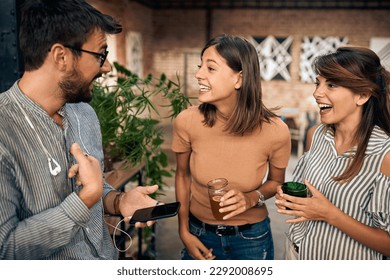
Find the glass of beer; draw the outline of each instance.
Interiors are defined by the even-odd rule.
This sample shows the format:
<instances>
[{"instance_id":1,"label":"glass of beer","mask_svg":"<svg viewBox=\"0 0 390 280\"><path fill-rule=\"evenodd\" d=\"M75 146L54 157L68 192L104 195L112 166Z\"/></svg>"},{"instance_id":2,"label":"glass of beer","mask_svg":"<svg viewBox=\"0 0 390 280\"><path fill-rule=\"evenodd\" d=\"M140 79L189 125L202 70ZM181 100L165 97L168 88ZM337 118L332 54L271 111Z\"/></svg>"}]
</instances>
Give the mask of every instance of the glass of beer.
<instances>
[{"instance_id":1,"label":"glass of beer","mask_svg":"<svg viewBox=\"0 0 390 280\"><path fill-rule=\"evenodd\" d=\"M207 183L210 202L213 215L217 220L223 220L223 216L224 216L229 213L228 212L222 213L218 212L221 207L219 205L221 197L229 190L228 184L228 180L224 178L218 178L212 180Z\"/></svg>"}]
</instances>

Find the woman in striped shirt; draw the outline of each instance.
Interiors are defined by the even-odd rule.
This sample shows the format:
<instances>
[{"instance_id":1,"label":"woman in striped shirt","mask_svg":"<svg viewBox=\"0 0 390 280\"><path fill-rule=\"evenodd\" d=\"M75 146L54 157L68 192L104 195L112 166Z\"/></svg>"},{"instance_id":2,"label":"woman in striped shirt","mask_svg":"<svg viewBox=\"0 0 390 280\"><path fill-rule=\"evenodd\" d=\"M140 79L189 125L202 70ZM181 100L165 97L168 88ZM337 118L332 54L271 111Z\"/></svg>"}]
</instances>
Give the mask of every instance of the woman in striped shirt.
<instances>
[{"instance_id":1,"label":"woman in striped shirt","mask_svg":"<svg viewBox=\"0 0 390 280\"><path fill-rule=\"evenodd\" d=\"M317 75L314 97L320 109L321 123L313 132L310 150L300 158L293 175L295 181L305 182L311 193L310 198L298 198L284 194L279 187L276 204L280 213L294 216L287 220L290 226L288 234L289 246L287 252L292 248L297 259L326 259L330 260L345 259L380 259L390 255L390 108L389 94L390 73L383 68L377 55L369 49L360 47L341 47L334 53L318 57L313 65Z\"/></svg>"}]
</instances>

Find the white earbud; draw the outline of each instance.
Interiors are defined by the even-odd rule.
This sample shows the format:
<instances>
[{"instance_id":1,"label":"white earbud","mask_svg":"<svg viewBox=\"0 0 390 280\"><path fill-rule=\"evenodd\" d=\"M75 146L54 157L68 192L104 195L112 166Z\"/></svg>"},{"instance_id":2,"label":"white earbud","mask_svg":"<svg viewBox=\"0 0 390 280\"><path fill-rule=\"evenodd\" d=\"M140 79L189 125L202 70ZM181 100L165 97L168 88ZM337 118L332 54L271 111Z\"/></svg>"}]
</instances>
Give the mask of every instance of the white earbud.
<instances>
[{"instance_id":1,"label":"white earbud","mask_svg":"<svg viewBox=\"0 0 390 280\"><path fill-rule=\"evenodd\" d=\"M42 141L34 127L34 126L21 105L14 95L11 94L11 96L15 102L22 112L27 122L31 128L35 133L40 145L48 157L48 163L50 172L53 176L57 176L61 171L61 167L55 159L53 158L45 147ZM54 169L52 166L52 161L54 164Z\"/></svg>"},{"instance_id":2,"label":"white earbud","mask_svg":"<svg viewBox=\"0 0 390 280\"><path fill-rule=\"evenodd\" d=\"M48 161L50 172L53 176L57 176L61 171L61 167L58 163L54 158L48 158ZM53 162L55 166L53 169L52 165L52 161Z\"/></svg>"}]
</instances>

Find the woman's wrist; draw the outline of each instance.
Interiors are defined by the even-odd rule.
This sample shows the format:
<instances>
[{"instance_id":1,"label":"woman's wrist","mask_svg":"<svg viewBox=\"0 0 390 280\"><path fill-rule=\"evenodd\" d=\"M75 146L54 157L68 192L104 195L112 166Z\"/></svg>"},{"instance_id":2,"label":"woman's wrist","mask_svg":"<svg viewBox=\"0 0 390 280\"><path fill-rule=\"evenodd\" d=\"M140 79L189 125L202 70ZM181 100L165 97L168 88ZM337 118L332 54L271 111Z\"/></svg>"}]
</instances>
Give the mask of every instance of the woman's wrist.
<instances>
[{"instance_id":1,"label":"woman's wrist","mask_svg":"<svg viewBox=\"0 0 390 280\"><path fill-rule=\"evenodd\" d=\"M258 199L256 199L254 207L262 207L265 203L265 199L264 195L260 192L261 191L257 189L253 191L255 192L257 196L255 197Z\"/></svg>"}]
</instances>

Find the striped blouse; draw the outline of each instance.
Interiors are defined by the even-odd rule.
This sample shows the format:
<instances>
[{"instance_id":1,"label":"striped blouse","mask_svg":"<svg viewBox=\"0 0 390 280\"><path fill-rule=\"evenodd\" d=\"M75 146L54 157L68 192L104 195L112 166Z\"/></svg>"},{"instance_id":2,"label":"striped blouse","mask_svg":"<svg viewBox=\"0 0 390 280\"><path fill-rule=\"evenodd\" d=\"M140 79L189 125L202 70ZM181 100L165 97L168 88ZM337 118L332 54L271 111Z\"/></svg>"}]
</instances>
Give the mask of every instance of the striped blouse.
<instances>
[{"instance_id":1,"label":"striped blouse","mask_svg":"<svg viewBox=\"0 0 390 280\"><path fill-rule=\"evenodd\" d=\"M301 157L293 173L293 180L303 182L305 178L312 184L337 207L350 216L359 221L372 227L380 228L390 233L390 179L380 172L381 164L386 153L390 151L390 138L379 127L375 127L370 138L361 170L352 180L344 184L339 184L331 178L342 174L356 149L347 152L341 155L337 155L334 140L334 133L332 129L328 129L325 125L319 125L314 134L311 149ZM358 242L333 226L323 221L306 221L304 222L290 225L288 237L299 246L299 259L341 260L342 259L369 260L382 259L382 255Z\"/></svg>"},{"instance_id":2,"label":"striped blouse","mask_svg":"<svg viewBox=\"0 0 390 280\"><path fill-rule=\"evenodd\" d=\"M76 194L75 182L67 178L67 173L70 166L75 160L69 152L69 148L72 143L76 142L87 152L102 161L103 159L100 129L96 114L87 103L67 104L58 112L63 118L63 128L59 127L49 115L38 105L24 95L15 83L12 88L0 95L0 255L0 259L117 259L117 254L103 219L102 200L89 210ZM47 156L36 134L28 124L22 112L11 95L13 95L25 111L35 128L44 146L61 167L61 172L56 176L52 176L49 169ZM104 184L103 196L113 190L111 186Z\"/></svg>"}]
</instances>

